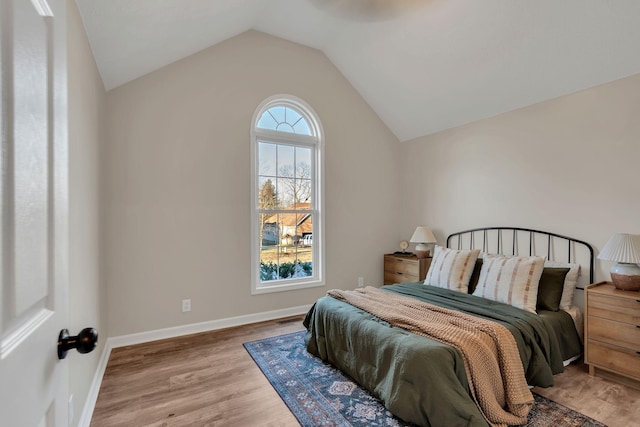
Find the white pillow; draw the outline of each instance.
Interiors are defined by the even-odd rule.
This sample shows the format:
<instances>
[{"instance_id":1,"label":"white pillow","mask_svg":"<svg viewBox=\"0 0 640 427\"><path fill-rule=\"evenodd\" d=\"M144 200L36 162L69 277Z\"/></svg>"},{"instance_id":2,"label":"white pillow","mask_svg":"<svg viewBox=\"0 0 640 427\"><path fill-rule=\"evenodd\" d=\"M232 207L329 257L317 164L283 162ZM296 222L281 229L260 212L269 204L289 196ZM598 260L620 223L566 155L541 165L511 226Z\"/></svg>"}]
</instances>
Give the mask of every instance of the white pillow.
<instances>
[{"instance_id":1,"label":"white pillow","mask_svg":"<svg viewBox=\"0 0 640 427\"><path fill-rule=\"evenodd\" d=\"M457 250L436 246L431 264L429 270L425 279L424 284L454 290L460 292L467 293L469 282L480 250Z\"/></svg>"},{"instance_id":2,"label":"white pillow","mask_svg":"<svg viewBox=\"0 0 640 427\"><path fill-rule=\"evenodd\" d=\"M578 264L557 262L553 261L545 261L545 267L560 268L568 268L570 269L565 278L562 296L559 306L561 310L569 310L573 305L574 294L580 272L580 265Z\"/></svg>"},{"instance_id":3,"label":"white pillow","mask_svg":"<svg viewBox=\"0 0 640 427\"><path fill-rule=\"evenodd\" d=\"M536 314L537 293L540 279L543 271L545 258L533 256L505 256L488 254L483 257L483 262L478 283L473 295L508 304Z\"/></svg>"}]
</instances>

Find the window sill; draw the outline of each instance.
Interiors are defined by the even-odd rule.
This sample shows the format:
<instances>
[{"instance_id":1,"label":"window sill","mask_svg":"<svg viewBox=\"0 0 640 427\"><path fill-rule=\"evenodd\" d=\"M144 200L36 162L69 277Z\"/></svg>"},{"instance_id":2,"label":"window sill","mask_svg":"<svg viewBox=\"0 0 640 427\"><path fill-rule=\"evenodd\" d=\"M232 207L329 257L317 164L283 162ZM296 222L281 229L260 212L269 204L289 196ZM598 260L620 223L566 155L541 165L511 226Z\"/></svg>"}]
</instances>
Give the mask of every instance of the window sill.
<instances>
[{"instance_id":1,"label":"window sill","mask_svg":"<svg viewBox=\"0 0 640 427\"><path fill-rule=\"evenodd\" d=\"M309 288L325 286L324 281L308 281L310 282L294 283L285 283L277 285L263 285L259 287L253 287L251 293L253 295L272 293L286 291L290 291Z\"/></svg>"}]
</instances>

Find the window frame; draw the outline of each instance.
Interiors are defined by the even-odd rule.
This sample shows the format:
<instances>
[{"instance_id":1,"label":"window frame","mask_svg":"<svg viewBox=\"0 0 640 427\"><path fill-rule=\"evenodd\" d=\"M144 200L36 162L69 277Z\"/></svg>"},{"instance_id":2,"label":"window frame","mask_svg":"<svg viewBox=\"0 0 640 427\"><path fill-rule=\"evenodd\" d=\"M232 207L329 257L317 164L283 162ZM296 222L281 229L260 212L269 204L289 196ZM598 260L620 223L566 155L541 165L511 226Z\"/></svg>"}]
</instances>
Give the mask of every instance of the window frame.
<instances>
[{"instance_id":1,"label":"window frame","mask_svg":"<svg viewBox=\"0 0 640 427\"><path fill-rule=\"evenodd\" d=\"M250 128L251 146L251 252L250 260L251 264L251 295L302 289L326 285L324 280L325 274L324 225L323 202L324 198L323 185L323 161L324 155L323 132L318 116L315 112L306 102L292 95L282 94L272 96L263 101L254 112ZM261 142L304 147L312 149L312 208L308 211L312 215L313 227L312 258L313 272L312 277L280 279L267 282L260 282L260 249L261 245L258 237L259 231L259 216L263 211L258 208L259 178L258 150ZM259 121L265 111L278 106L288 107L295 110L306 120L310 128L312 135L299 134L256 127ZM300 211L278 209L273 213L300 213Z\"/></svg>"}]
</instances>

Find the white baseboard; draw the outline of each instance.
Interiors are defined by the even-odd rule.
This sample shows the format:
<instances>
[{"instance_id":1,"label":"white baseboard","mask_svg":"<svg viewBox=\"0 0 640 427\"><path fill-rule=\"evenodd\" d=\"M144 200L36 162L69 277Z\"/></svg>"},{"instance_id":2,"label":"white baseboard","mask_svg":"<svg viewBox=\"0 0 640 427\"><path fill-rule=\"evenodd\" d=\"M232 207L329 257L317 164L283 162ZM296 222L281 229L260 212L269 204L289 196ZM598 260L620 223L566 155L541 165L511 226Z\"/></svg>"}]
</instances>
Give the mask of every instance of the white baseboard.
<instances>
[{"instance_id":1,"label":"white baseboard","mask_svg":"<svg viewBox=\"0 0 640 427\"><path fill-rule=\"evenodd\" d=\"M91 422L92 415L96 404L102 379L104 375L111 351L112 348L108 338L103 348L97 368L90 387L88 393L82 412L77 425L79 427L89 427Z\"/></svg>"},{"instance_id":2,"label":"white baseboard","mask_svg":"<svg viewBox=\"0 0 640 427\"><path fill-rule=\"evenodd\" d=\"M111 337L108 339L111 343L111 347L114 348L143 343L197 333L237 326L291 316L305 313L310 309L311 305L305 305L296 307L239 316L216 320L173 327L126 335Z\"/></svg>"},{"instance_id":3,"label":"white baseboard","mask_svg":"<svg viewBox=\"0 0 640 427\"><path fill-rule=\"evenodd\" d=\"M106 342L81 415L77 427L89 427L101 384L111 351L114 348L143 343L197 333L221 329L303 314L309 311L311 304L294 307L233 317L155 330L150 331L107 338Z\"/></svg>"}]
</instances>

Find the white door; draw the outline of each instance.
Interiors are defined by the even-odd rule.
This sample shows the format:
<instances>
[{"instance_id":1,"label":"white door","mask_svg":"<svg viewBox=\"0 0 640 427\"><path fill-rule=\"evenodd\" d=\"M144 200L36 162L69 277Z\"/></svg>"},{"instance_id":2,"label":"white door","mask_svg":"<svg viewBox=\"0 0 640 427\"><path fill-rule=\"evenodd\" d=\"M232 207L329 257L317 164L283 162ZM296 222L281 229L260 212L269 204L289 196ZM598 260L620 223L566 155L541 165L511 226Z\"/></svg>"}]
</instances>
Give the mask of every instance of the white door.
<instances>
[{"instance_id":1,"label":"white door","mask_svg":"<svg viewBox=\"0 0 640 427\"><path fill-rule=\"evenodd\" d=\"M66 427L68 423L67 390L67 361L57 360L58 333L67 323L67 204L66 13L64 0L0 0L1 111L0 122L2 133L0 201L1 244L0 251L0 425L13 427L48 426Z\"/></svg>"}]
</instances>

